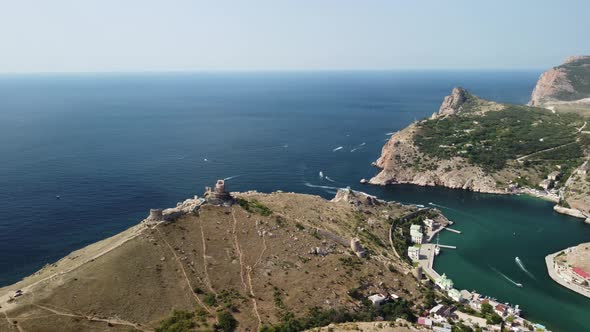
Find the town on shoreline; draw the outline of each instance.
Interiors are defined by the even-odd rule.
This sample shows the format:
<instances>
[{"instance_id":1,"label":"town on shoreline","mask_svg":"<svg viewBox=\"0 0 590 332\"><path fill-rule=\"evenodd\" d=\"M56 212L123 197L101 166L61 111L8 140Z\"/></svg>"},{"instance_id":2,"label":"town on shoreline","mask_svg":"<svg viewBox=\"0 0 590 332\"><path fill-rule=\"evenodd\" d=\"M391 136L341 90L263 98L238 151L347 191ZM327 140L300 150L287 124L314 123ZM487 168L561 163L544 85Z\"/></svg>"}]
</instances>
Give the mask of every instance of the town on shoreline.
<instances>
[{"instance_id":1,"label":"town on shoreline","mask_svg":"<svg viewBox=\"0 0 590 332\"><path fill-rule=\"evenodd\" d=\"M482 331L501 331L506 328L514 332L529 331L549 331L544 325L532 322L522 317L522 311L519 305L512 305L508 303L503 303L492 297L483 295L475 291L461 290L456 289L453 281L444 274L440 275L434 268L435 257L439 255L443 249L457 249L452 245L439 244L438 233L445 230L461 235L461 231L448 227L455 223L445 218L432 218L431 208L417 206L417 210L392 222L390 241L393 249L397 251L394 242L396 235L403 234L403 228L409 224L409 235L412 245L408 247L406 255L410 259L413 266L413 274L421 283L432 286L439 292L449 298L451 302L433 303L433 306L418 319L418 324L438 332L449 332L453 329L449 323L460 324ZM436 236L436 244L432 242Z\"/></svg>"}]
</instances>

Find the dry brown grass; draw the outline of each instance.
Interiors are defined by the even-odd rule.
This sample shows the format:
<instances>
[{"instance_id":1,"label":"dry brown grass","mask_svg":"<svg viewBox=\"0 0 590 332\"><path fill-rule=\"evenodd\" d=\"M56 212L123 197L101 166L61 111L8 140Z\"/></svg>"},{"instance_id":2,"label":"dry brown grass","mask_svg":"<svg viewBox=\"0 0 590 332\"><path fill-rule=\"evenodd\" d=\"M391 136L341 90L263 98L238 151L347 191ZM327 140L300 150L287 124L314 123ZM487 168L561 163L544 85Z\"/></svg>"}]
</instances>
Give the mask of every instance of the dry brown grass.
<instances>
[{"instance_id":1,"label":"dry brown grass","mask_svg":"<svg viewBox=\"0 0 590 332\"><path fill-rule=\"evenodd\" d=\"M117 236L76 252L20 283L0 290L0 297L21 287L26 294L11 304L1 303L2 309L17 326L0 319L0 331L11 331L18 327L28 331L105 331L152 330L175 309L191 311L198 310L211 313L205 322L209 327L216 322L212 314L229 304L241 330L256 330L261 326L277 323L282 313L289 311L301 316L314 306L355 308L358 304L347 295L349 288L360 287L367 293L388 289L407 299L419 299L419 285L407 274L390 272L386 266L393 263L400 272L407 268L393 257L387 242L390 219L405 213L407 209L397 204L355 207L345 202L333 203L316 196L282 193L265 194L247 193L238 195L245 199L256 199L274 211L269 217L252 214L235 205L231 207L203 206L198 215L186 216L174 222L160 224L156 227L138 226ZM352 236L359 236L364 244L373 254L356 266L346 266L342 258L353 257L346 244ZM308 253L317 246L332 252L324 257ZM207 305L207 294L219 294L217 304ZM235 295L224 304L220 296L230 291Z\"/></svg>"}]
</instances>

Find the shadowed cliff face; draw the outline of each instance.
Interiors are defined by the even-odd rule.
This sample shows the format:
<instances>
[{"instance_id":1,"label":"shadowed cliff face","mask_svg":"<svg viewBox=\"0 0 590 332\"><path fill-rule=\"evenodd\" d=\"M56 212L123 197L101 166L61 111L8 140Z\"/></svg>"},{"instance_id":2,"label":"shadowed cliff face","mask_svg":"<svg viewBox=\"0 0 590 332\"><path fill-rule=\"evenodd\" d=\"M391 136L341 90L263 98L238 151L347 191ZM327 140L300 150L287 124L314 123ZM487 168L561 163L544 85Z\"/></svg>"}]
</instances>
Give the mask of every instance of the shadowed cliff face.
<instances>
[{"instance_id":1,"label":"shadowed cliff face","mask_svg":"<svg viewBox=\"0 0 590 332\"><path fill-rule=\"evenodd\" d=\"M558 111L577 111L579 112L590 111L590 56L574 56L566 59L564 63L545 72L541 75L533 91L529 105L534 106L543 107Z\"/></svg>"}]
</instances>

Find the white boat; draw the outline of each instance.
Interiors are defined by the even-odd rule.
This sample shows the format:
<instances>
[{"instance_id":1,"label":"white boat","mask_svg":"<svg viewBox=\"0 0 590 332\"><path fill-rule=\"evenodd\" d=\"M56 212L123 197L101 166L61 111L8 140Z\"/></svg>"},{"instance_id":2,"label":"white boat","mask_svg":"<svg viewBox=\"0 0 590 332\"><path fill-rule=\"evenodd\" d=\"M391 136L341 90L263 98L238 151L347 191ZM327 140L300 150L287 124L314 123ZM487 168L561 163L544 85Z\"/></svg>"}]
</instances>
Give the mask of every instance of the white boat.
<instances>
[{"instance_id":1,"label":"white boat","mask_svg":"<svg viewBox=\"0 0 590 332\"><path fill-rule=\"evenodd\" d=\"M440 253L439 238L438 233L437 235L437 243L434 250L436 256L438 256Z\"/></svg>"}]
</instances>

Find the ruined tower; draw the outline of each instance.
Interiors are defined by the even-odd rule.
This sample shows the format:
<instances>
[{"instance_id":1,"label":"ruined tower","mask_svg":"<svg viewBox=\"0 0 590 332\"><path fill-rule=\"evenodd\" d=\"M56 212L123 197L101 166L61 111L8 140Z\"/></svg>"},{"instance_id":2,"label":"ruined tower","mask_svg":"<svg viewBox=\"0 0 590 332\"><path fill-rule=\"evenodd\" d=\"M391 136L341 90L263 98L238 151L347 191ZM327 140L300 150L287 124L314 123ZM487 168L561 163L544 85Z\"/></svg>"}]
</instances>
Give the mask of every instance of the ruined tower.
<instances>
[{"instance_id":1,"label":"ruined tower","mask_svg":"<svg viewBox=\"0 0 590 332\"><path fill-rule=\"evenodd\" d=\"M234 200L232 196L226 191L225 184L225 180L219 179L216 183L214 188L206 187L205 195L204 196L207 202L207 203L217 205L229 205L233 204Z\"/></svg>"}]
</instances>

